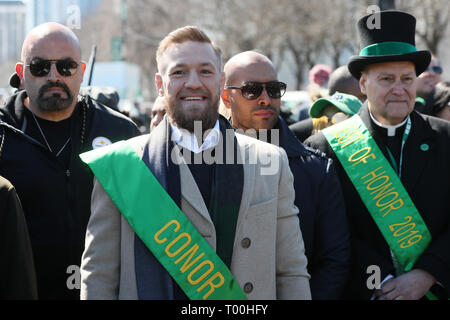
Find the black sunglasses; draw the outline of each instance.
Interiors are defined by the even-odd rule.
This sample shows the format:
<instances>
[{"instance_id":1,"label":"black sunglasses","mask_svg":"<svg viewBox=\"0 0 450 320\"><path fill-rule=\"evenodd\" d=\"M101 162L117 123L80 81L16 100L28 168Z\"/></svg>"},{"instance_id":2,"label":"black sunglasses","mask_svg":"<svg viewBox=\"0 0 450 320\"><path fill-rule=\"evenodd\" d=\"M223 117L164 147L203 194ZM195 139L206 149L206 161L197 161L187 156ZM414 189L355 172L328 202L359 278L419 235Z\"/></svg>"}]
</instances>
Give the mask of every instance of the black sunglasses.
<instances>
[{"instance_id":1,"label":"black sunglasses","mask_svg":"<svg viewBox=\"0 0 450 320\"><path fill-rule=\"evenodd\" d=\"M272 81L268 82L244 82L241 87L235 86L227 86L226 89L240 89L243 97L249 100L255 100L260 96L263 91L264 87L265 87L267 93L270 98L275 99L279 99L285 94L287 85L285 83L277 81Z\"/></svg>"},{"instance_id":2,"label":"black sunglasses","mask_svg":"<svg viewBox=\"0 0 450 320\"><path fill-rule=\"evenodd\" d=\"M70 58L58 60L48 60L39 58L35 58L26 66L30 68L30 72L33 76L38 77L42 77L47 76L50 72L52 64L55 64L58 72L61 76L68 77L74 75L77 71L78 67L80 64Z\"/></svg>"},{"instance_id":3,"label":"black sunglasses","mask_svg":"<svg viewBox=\"0 0 450 320\"><path fill-rule=\"evenodd\" d=\"M427 72L434 71L432 72L439 75L443 73L443 68L441 66L437 66L438 65L430 67L429 66L426 70Z\"/></svg>"}]
</instances>

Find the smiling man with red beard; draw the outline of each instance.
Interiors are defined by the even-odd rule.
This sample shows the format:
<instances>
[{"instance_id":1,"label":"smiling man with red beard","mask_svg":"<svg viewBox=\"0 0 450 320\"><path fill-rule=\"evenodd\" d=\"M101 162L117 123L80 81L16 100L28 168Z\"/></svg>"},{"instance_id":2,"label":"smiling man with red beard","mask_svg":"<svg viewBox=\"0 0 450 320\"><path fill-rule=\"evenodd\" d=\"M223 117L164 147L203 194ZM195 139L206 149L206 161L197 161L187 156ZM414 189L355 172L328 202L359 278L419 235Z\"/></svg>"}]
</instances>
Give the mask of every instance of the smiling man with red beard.
<instances>
[{"instance_id":1,"label":"smiling man with red beard","mask_svg":"<svg viewBox=\"0 0 450 320\"><path fill-rule=\"evenodd\" d=\"M158 52L160 71L155 77L157 89L161 96L164 96L168 105L167 112L173 124L178 127L186 129L191 132L194 132L194 121L202 121L202 126L204 130L211 129L215 124L218 118L219 95L221 91L222 74L220 71L221 62L220 51L214 51L213 47L207 43L188 41L177 45L168 47L165 51L162 49ZM164 53L164 61L162 61L162 55L161 51Z\"/></svg>"},{"instance_id":2,"label":"smiling man with red beard","mask_svg":"<svg viewBox=\"0 0 450 320\"><path fill-rule=\"evenodd\" d=\"M294 200L293 179L285 152L280 148L234 132L227 120L218 115L218 104L224 81L220 51L202 30L195 27L184 27L174 31L161 41L157 54L158 72L154 78L159 95L166 99L167 113L162 122L148 135L82 155L96 176L92 200L93 214L89 224L81 272L82 278L81 299L221 299L310 299L309 276L306 270L306 258ZM201 157L200 161L189 162L189 157L181 158L180 153ZM265 164L274 169L269 174L265 170ZM213 161L206 161L205 154L211 155ZM262 159L270 159L263 164Z\"/></svg>"}]
</instances>

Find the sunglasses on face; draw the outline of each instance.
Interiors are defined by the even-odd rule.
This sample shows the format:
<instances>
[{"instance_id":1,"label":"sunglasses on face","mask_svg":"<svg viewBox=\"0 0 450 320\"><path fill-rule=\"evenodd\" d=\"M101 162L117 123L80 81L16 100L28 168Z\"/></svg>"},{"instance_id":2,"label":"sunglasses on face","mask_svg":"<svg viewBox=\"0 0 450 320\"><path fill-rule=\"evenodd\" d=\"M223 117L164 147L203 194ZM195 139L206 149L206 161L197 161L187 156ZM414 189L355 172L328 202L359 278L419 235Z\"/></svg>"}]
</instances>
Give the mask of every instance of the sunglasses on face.
<instances>
[{"instance_id":1,"label":"sunglasses on face","mask_svg":"<svg viewBox=\"0 0 450 320\"><path fill-rule=\"evenodd\" d=\"M273 99L279 99L285 94L286 90L286 84L282 82L276 81L272 81L268 82L245 82L241 87L235 86L229 86L225 89L237 89L241 90L242 96L248 100L254 100L258 98L261 94L264 89L264 87L269 97Z\"/></svg>"},{"instance_id":2,"label":"sunglasses on face","mask_svg":"<svg viewBox=\"0 0 450 320\"><path fill-rule=\"evenodd\" d=\"M429 67L425 70L428 72L432 71L434 73L439 75L443 73L443 68L440 66L431 66L433 67Z\"/></svg>"},{"instance_id":3,"label":"sunglasses on face","mask_svg":"<svg viewBox=\"0 0 450 320\"><path fill-rule=\"evenodd\" d=\"M74 75L77 71L79 65L80 64L70 58L58 60L48 60L39 58L35 58L25 67L29 67L31 74L36 77L42 77L47 76L50 72L52 64L55 64L58 72L61 76L68 77Z\"/></svg>"}]
</instances>

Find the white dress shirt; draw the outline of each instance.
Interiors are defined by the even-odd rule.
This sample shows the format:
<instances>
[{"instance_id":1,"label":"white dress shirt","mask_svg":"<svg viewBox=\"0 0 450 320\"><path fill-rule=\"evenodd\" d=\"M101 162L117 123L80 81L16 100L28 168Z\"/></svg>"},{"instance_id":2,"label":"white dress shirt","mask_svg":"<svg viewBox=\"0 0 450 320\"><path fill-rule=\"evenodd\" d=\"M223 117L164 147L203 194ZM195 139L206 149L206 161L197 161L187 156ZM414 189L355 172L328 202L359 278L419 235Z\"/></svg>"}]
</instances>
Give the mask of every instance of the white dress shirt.
<instances>
[{"instance_id":1,"label":"white dress shirt","mask_svg":"<svg viewBox=\"0 0 450 320\"><path fill-rule=\"evenodd\" d=\"M171 140L180 146L187 149L196 154L208 149L212 148L218 145L221 133L220 130L219 120L217 120L214 127L210 131L204 140L203 144L199 147L195 134L184 129L181 129L171 123L170 124L172 131Z\"/></svg>"}]
</instances>

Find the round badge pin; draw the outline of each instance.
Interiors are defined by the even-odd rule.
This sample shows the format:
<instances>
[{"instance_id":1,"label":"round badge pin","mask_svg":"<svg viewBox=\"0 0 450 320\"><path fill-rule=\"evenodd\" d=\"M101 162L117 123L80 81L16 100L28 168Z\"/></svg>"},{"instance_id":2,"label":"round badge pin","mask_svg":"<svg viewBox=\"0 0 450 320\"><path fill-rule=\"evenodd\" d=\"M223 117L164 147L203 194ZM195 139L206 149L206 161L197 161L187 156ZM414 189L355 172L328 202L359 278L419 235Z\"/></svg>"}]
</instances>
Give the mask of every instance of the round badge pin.
<instances>
[{"instance_id":1,"label":"round badge pin","mask_svg":"<svg viewBox=\"0 0 450 320\"><path fill-rule=\"evenodd\" d=\"M422 144L420 147L421 151L428 151L429 149L429 145L427 144Z\"/></svg>"},{"instance_id":2,"label":"round badge pin","mask_svg":"<svg viewBox=\"0 0 450 320\"><path fill-rule=\"evenodd\" d=\"M93 149L96 149L104 147L112 144L112 143L108 138L102 137L98 137L93 140L92 145Z\"/></svg>"}]
</instances>

